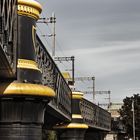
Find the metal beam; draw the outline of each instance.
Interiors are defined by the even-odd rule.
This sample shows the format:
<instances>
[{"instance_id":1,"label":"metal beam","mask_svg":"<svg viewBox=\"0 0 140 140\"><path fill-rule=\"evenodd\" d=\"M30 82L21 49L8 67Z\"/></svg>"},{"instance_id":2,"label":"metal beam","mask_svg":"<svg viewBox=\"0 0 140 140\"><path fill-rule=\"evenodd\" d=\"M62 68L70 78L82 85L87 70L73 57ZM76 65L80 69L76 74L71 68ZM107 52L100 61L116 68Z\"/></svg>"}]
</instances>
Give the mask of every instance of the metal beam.
<instances>
[{"instance_id":1,"label":"metal beam","mask_svg":"<svg viewBox=\"0 0 140 140\"><path fill-rule=\"evenodd\" d=\"M110 94L110 91L95 91L95 94L101 94L99 95L106 94ZM92 94L94 92L92 91L82 91L86 94Z\"/></svg>"},{"instance_id":2,"label":"metal beam","mask_svg":"<svg viewBox=\"0 0 140 140\"><path fill-rule=\"evenodd\" d=\"M54 61L60 61L58 62L67 61L71 61L72 63L72 85L74 85L75 81L75 64L74 66L75 57L73 56L69 57L54 57Z\"/></svg>"},{"instance_id":3,"label":"metal beam","mask_svg":"<svg viewBox=\"0 0 140 140\"><path fill-rule=\"evenodd\" d=\"M75 81L86 81L95 80L95 77L75 77Z\"/></svg>"},{"instance_id":4,"label":"metal beam","mask_svg":"<svg viewBox=\"0 0 140 140\"><path fill-rule=\"evenodd\" d=\"M75 81L93 81L93 86L92 87L93 91L90 93L93 94L93 103L95 100L95 77L94 76L92 77L77 77L76 76ZM88 93L87 92L87 94L88 94Z\"/></svg>"}]
</instances>

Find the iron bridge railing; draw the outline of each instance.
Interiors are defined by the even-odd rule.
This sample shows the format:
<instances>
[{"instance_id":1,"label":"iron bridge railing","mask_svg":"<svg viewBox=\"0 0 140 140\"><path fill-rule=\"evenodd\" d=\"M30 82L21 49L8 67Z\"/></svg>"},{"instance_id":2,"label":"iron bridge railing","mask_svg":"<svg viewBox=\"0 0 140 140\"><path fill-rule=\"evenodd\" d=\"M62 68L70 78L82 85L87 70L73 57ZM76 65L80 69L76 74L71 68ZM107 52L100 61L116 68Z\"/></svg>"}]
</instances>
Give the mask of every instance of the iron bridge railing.
<instances>
[{"instance_id":1,"label":"iron bridge railing","mask_svg":"<svg viewBox=\"0 0 140 140\"><path fill-rule=\"evenodd\" d=\"M111 129L111 114L105 110L96 105L85 99L84 99L80 102L80 106L82 117L83 115L83 120L89 127L98 129L106 131L110 131Z\"/></svg>"},{"instance_id":2,"label":"iron bridge railing","mask_svg":"<svg viewBox=\"0 0 140 140\"><path fill-rule=\"evenodd\" d=\"M0 0L0 77L5 77L7 78L15 76L16 70L16 57L17 39L17 0Z\"/></svg>"},{"instance_id":3,"label":"iron bridge railing","mask_svg":"<svg viewBox=\"0 0 140 140\"><path fill-rule=\"evenodd\" d=\"M36 60L40 69L41 69L42 73L42 84L50 87L55 90L56 96L56 97L51 103L55 109L59 110L62 114L69 118L71 118L71 94L72 96L71 90L65 80L55 63L50 55L41 41L37 35L36 40Z\"/></svg>"}]
</instances>

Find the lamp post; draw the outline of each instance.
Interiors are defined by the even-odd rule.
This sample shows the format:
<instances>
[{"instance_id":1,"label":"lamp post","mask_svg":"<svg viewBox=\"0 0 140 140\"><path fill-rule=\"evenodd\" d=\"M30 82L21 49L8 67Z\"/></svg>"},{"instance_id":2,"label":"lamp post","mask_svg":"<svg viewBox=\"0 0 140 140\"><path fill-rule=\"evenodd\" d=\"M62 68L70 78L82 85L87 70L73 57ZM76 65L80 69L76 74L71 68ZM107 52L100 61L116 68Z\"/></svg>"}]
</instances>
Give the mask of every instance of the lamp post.
<instances>
[{"instance_id":1,"label":"lamp post","mask_svg":"<svg viewBox=\"0 0 140 140\"><path fill-rule=\"evenodd\" d=\"M133 140L135 140L135 117L134 104L134 100L132 100L132 106L133 118Z\"/></svg>"}]
</instances>

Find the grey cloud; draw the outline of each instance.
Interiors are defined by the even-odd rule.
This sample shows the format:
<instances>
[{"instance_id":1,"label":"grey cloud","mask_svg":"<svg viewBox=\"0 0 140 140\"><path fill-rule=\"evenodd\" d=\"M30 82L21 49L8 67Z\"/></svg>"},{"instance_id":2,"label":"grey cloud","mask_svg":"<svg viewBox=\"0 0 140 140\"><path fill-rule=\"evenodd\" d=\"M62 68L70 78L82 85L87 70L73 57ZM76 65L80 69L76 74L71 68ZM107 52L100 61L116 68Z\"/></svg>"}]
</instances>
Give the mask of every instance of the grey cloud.
<instances>
[{"instance_id":1,"label":"grey cloud","mask_svg":"<svg viewBox=\"0 0 140 140\"><path fill-rule=\"evenodd\" d=\"M57 18L56 29L56 37L61 47L61 51L58 44L56 43L57 54L60 56L62 55L62 49L65 56L70 56L75 55L76 58L75 65L77 72L75 74L81 76L78 71L81 71L82 75L95 75L96 79L96 88L100 90L112 90L112 98L117 98L121 99L127 95L130 96L135 92L138 91L140 75L139 73L140 69L140 54L139 56L140 48L140 27L139 29L140 21L140 1L138 0L75 0L68 1L64 0L47 0L46 2L43 0L37 0L43 4L44 2L43 9L43 16L46 15L49 17L54 10ZM46 26L43 28L41 24L40 27L45 34L46 32ZM52 40L48 39L50 45ZM129 90L130 89L137 89L135 90ZM45 45L48 46L48 44Z\"/></svg>"},{"instance_id":2,"label":"grey cloud","mask_svg":"<svg viewBox=\"0 0 140 140\"><path fill-rule=\"evenodd\" d=\"M53 8L50 7L54 7L54 10L56 10L56 15L58 15L56 28L57 34L57 36L61 41L62 39L66 48L71 49L70 45L73 46L78 47L82 45L76 43L79 41L86 42L91 42L86 45L92 46L91 47L96 45L95 42L96 41L104 42L109 41L130 41L139 40L139 29L140 17L139 13L140 11L139 7L140 1L122 0L124 1L118 0L113 1L111 0L104 0L106 1L98 0L100 1L95 0L91 0L83 1L79 0L75 1L74 0L70 1L65 1L61 0L58 2L48 0L48 2L46 2L46 6L45 11L46 11ZM72 43L68 43L68 45L65 45L66 43L64 42L68 42L69 38L74 41Z\"/></svg>"}]
</instances>

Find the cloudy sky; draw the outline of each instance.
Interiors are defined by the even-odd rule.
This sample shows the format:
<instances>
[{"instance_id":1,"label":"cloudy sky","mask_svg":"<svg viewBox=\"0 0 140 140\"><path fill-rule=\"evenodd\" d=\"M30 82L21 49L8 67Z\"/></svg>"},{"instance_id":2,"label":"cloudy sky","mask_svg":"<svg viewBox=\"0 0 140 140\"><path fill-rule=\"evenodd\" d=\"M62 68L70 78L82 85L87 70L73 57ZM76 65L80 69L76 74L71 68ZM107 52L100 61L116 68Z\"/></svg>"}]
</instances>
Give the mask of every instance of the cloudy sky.
<instances>
[{"instance_id":1,"label":"cloudy sky","mask_svg":"<svg viewBox=\"0 0 140 140\"><path fill-rule=\"evenodd\" d=\"M96 90L111 90L111 96L112 102L121 102L123 98L127 96L131 96L135 93L140 93L140 26L140 0L69 0L38 0L43 6L43 13L40 17L50 17L52 12L55 12L56 16L56 56L75 56L75 62L76 76L96 76ZM51 25L45 26L47 25L38 24L38 33L45 44L49 51L51 51L51 39L47 37L45 38L40 35L43 34L51 34ZM89 86L86 83L85 87ZM63 64L64 66L68 64Z\"/></svg>"}]
</instances>

